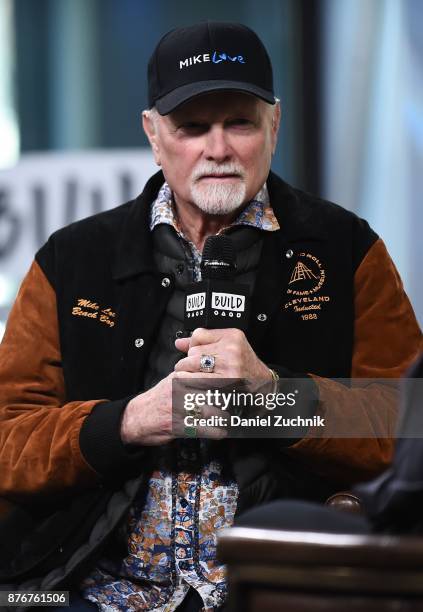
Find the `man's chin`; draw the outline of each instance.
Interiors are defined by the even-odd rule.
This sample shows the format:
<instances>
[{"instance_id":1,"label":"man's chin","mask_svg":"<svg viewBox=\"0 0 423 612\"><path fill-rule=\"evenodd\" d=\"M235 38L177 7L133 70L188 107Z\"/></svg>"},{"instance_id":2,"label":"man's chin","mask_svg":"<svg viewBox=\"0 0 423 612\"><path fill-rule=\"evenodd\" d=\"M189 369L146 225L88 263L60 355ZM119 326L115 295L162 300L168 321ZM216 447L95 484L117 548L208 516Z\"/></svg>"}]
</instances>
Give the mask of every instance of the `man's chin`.
<instances>
[{"instance_id":1,"label":"man's chin","mask_svg":"<svg viewBox=\"0 0 423 612\"><path fill-rule=\"evenodd\" d=\"M203 185L199 188L198 184L192 191L192 201L199 209L208 214L217 215L226 215L234 212L245 205L246 191L245 185L237 180L236 182L225 181L217 186Z\"/></svg>"},{"instance_id":2,"label":"man's chin","mask_svg":"<svg viewBox=\"0 0 423 612\"><path fill-rule=\"evenodd\" d=\"M216 215L220 216L227 215L233 213L238 210L244 206L243 202L239 203L235 202L221 201L213 202L209 201L206 203L202 201L198 202L194 201L194 204L203 212L212 215Z\"/></svg>"}]
</instances>

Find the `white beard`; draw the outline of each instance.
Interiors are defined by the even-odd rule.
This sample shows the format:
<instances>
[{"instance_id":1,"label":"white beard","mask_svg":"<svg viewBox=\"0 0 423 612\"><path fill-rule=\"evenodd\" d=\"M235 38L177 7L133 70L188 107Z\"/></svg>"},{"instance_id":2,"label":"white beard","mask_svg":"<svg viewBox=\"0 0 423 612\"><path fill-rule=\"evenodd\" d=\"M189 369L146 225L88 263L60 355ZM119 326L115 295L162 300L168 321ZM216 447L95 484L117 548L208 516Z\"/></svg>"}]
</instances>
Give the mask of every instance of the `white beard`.
<instances>
[{"instance_id":1,"label":"white beard","mask_svg":"<svg viewBox=\"0 0 423 612\"><path fill-rule=\"evenodd\" d=\"M224 215L232 212L241 207L245 200L246 194L246 185L244 179L243 169L233 165L228 164L224 166L218 166L204 165L196 170L192 178L191 193L191 197L194 204L201 210L209 214L218 215ZM197 180L202 176L209 174L238 174L240 178L234 178L232 182L227 181L223 183L203 181Z\"/></svg>"},{"instance_id":2,"label":"white beard","mask_svg":"<svg viewBox=\"0 0 423 612\"><path fill-rule=\"evenodd\" d=\"M196 182L191 189L191 196L194 204L204 212L216 215L224 215L232 212L239 208L244 202L246 194L246 188L245 183L238 180L231 184L208 184L200 185Z\"/></svg>"}]
</instances>

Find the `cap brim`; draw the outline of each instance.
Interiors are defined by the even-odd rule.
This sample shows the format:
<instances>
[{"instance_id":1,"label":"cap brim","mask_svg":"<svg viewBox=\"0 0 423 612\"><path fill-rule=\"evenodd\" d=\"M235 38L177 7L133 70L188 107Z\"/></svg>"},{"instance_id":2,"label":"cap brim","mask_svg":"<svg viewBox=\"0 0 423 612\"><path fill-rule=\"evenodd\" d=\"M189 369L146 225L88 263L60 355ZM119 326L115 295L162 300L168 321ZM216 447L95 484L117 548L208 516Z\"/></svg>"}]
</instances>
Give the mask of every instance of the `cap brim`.
<instances>
[{"instance_id":1,"label":"cap brim","mask_svg":"<svg viewBox=\"0 0 423 612\"><path fill-rule=\"evenodd\" d=\"M270 104L275 104L276 101L273 93L252 84L237 81L213 80L201 81L182 86L172 91L156 101L155 105L158 111L161 115L165 115L171 112L184 103L198 96L215 91L239 91L254 95L262 99Z\"/></svg>"}]
</instances>

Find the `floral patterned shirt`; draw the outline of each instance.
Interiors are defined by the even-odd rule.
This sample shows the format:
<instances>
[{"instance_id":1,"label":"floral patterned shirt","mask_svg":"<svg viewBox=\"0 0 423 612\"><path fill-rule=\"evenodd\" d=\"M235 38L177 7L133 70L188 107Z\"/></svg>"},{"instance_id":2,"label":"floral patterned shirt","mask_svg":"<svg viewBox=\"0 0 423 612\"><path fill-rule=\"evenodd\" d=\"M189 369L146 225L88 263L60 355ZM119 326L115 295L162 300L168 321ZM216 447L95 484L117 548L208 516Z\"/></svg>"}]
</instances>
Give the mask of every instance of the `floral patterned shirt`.
<instances>
[{"instance_id":1,"label":"floral patterned shirt","mask_svg":"<svg viewBox=\"0 0 423 612\"><path fill-rule=\"evenodd\" d=\"M127 520L128 554L123 560L100 559L96 566L80 585L83 597L95 603L102 612L173 611L182 603L191 586L202 598L205 612L216 610L224 603L226 596L225 566L218 561L216 554L217 535L220 529L232 526L237 504L238 488L236 482L225 479L220 462L209 458L206 440L176 440L157 462L148 484L147 497L140 499L132 506ZM194 280L201 280L201 254L192 242L188 241L178 224L174 211L172 193L165 182L152 205L150 227L152 231L159 223L170 224L189 246L194 259ZM267 189L266 184L242 211L232 225L248 225L267 231L276 231L279 226L269 202Z\"/></svg>"},{"instance_id":2,"label":"floral patterned shirt","mask_svg":"<svg viewBox=\"0 0 423 612\"><path fill-rule=\"evenodd\" d=\"M185 240L189 246L193 256L195 264L194 273L194 281L201 280L200 264L202 255L193 242L189 241L184 235L174 211L173 195L166 181L161 188L156 199L153 203L151 212L150 223L150 229L152 230L160 223L164 223L173 226L178 235ZM231 225L231 226L242 225L252 226L265 231L275 231L279 229L279 224L270 205L268 192L266 183L251 201L247 205ZM223 232L227 228L222 228L219 232Z\"/></svg>"}]
</instances>

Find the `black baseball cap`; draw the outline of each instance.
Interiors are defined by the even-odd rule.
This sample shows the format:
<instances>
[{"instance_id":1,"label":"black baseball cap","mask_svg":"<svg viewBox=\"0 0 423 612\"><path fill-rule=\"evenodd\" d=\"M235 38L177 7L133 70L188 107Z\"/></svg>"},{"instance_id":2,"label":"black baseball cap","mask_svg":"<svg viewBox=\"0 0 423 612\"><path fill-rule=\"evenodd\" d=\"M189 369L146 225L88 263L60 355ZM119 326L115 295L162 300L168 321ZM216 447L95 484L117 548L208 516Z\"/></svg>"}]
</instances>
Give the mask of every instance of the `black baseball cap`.
<instances>
[{"instance_id":1,"label":"black baseball cap","mask_svg":"<svg viewBox=\"0 0 423 612\"><path fill-rule=\"evenodd\" d=\"M166 115L185 102L196 96L217 90L240 91L255 95L271 104L275 103L272 68L269 56L259 37L247 26L236 23L208 21L196 25L172 30L162 37L148 62L148 80L149 108L155 106L160 114Z\"/></svg>"}]
</instances>

